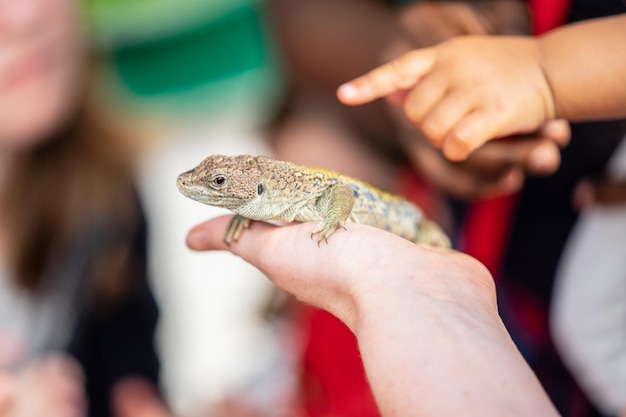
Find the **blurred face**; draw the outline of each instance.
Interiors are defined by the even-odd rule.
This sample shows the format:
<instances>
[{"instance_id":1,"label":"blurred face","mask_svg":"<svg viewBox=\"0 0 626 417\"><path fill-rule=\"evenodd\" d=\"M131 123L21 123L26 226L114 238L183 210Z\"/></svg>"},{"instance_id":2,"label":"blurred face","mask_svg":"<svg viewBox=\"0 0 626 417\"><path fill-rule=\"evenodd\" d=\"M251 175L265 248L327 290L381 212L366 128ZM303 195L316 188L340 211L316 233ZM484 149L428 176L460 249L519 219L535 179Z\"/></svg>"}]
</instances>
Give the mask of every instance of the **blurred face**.
<instances>
[{"instance_id":1,"label":"blurred face","mask_svg":"<svg viewBox=\"0 0 626 417\"><path fill-rule=\"evenodd\" d=\"M0 152L15 150L24 150L35 146L60 126L70 114L76 102L77 87L80 83L80 43L79 30L75 7L75 0L0 0Z\"/></svg>"}]
</instances>

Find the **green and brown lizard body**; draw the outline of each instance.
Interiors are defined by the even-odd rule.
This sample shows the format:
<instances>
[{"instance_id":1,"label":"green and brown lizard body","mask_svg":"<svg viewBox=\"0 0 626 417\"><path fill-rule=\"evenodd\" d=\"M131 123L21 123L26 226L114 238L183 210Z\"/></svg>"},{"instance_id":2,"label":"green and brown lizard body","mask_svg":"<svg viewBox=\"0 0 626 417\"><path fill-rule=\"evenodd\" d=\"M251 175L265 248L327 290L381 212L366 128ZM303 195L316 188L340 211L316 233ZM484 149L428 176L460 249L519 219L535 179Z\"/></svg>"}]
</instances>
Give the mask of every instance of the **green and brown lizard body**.
<instances>
[{"instance_id":1,"label":"green and brown lizard body","mask_svg":"<svg viewBox=\"0 0 626 417\"><path fill-rule=\"evenodd\" d=\"M237 214L229 224L224 238L227 243L237 240L244 228L248 227L250 220L298 222L319 221L312 233L312 237L316 235L319 242L326 240L339 228L344 227L346 221L364 224L388 231L411 241L441 247L450 247L450 242L444 232L434 223L426 219L418 207L404 199L378 189L364 182L330 170L300 166L262 156L241 155L237 156L211 155L196 167L180 175L177 180L177 185L182 194L192 199L208 205L227 208Z\"/></svg>"}]
</instances>

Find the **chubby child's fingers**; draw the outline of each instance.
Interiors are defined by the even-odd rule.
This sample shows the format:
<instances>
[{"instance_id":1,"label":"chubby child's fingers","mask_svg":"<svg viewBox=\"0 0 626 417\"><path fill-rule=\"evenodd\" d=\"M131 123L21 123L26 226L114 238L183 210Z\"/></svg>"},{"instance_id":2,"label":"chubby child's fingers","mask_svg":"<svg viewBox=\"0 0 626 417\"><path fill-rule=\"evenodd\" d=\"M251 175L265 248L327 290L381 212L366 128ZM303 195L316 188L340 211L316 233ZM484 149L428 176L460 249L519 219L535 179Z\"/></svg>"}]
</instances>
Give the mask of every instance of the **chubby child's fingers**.
<instances>
[{"instance_id":1,"label":"chubby child's fingers","mask_svg":"<svg viewBox=\"0 0 626 417\"><path fill-rule=\"evenodd\" d=\"M430 48L418 50L413 50L386 64L374 69L366 74L340 86L337 91L337 95L340 101L348 105L360 105L388 95L412 88L419 80L425 74L430 70L434 62L435 51Z\"/></svg>"},{"instance_id":2,"label":"chubby child's fingers","mask_svg":"<svg viewBox=\"0 0 626 417\"><path fill-rule=\"evenodd\" d=\"M423 124L428 115L433 111L433 109L439 107L439 103L446 94L447 87L446 80L439 76L429 74L429 76L422 79L416 87L412 89L406 94L406 98L402 104L402 109L407 119L416 127L423 130ZM442 140L438 142L436 139L425 132L433 144L440 148Z\"/></svg>"},{"instance_id":3,"label":"chubby child's fingers","mask_svg":"<svg viewBox=\"0 0 626 417\"><path fill-rule=\"evenodd\" d=\"M475 150L490 140L503 137L509 133L503 123L504 121L499 118L491 112L483 110L477 110L466 115L459 120L449 132L444 140L442 150L447 159L454 161L460 161L464 160Z\"/></svg>"},{"instance_id":4,"label":"chubby child's fingers","mask_svg":"<svg viewBox=\"0 0 626 417\"><path fill-rule=\"evenodd\" d=\"M450 130L444 139L442 150L445 156L452 161L461 161L466 159L470 154L490 140L503 138L515 132L526 133L510 126L514 124L505 118L484 109L475 111L459 118L458 122ZM560 159L558 149L567 146L571 134L569 124L564 120L549 120L533 135L543 138L545 142L530 154L530 170L543 175L553 172L558 166ZM437 144L437 139L433 133L426 132L433 143ZM555 168L544 168L548 166Z\"/></svg>"},{"instance_id":5,"label":"chubby child's fingers","mask_svg":"<svg viewBox=\"0 0 626 417\"><path fill-rule=\"evenodd\" d=\"M451 92L440 98L437 103L433 106L424 117L421 125L421 129L435 147L441 148L449 133L457 123L465 117L471 110L473 105L472 101L467 99L467 95L460 92Z\"/></svg>"},{"instance_id":6,"label":"chubby child's fingers","mask_svg":"<svg viewBox=\"0 0 626 417\"><path fill-rule=\"evenodd\" d=\"M557 144L561 149L568 145L571 137L571 129L567 120L563 119L553 119L545 122L543 126L540 128L539 133L543 136Z\"/></svg>"}]
</instances>

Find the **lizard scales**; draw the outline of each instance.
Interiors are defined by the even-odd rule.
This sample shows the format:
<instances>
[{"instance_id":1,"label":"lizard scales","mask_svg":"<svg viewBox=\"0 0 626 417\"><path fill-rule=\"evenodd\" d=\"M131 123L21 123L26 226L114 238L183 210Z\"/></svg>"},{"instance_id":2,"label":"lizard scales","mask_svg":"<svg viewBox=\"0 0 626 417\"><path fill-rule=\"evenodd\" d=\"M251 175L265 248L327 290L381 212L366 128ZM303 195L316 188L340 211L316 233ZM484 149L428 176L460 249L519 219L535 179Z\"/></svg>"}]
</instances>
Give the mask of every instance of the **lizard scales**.
<instances>
[{"instance_id":1,"label":"lizard scales","mask_svg":"<svg viewBox=\"0 0 626 417\"><path fill-rule=\"evenodd\" d=\"M182 194L192 199L208 205L227 208L237 214L227 228L225 239L226 243L236 240L251 220L277 220L291 222L319 221L311 236L317 235L318 241L325 240L348 221L364 224L388 231L414 242L449 248L450 242L444 232L434 223L426 218L417 206L402 198L388 193L357 179L329 170L302 166L261 156L242 155L236 156L211 155L194 168L179 175L177 185Z\"/></svg>"}]
</instances>

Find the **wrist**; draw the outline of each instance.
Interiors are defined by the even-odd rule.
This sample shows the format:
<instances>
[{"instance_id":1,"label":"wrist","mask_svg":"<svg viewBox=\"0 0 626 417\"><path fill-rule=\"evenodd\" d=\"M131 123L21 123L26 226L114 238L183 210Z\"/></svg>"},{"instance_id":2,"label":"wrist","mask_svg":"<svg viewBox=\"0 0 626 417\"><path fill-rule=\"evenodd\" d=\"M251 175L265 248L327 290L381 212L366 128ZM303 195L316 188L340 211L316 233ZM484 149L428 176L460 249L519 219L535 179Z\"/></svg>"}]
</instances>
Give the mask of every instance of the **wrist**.
<instances>
[{"instance_id":1,"label":"wrist","mask_svg":"<svg viewBox=\"0 0 626 417\"><path fill-rule=\"evenodd\" d=\"M481 263L467 255L453 251L429 248L408 243L407 254L399 249L397 259L402 259L402 264L397 266L371 268L376 274L366 274L354 284L349 292L354 312L353 329L356 333L371 321L377 321L382 317L391 320L401 317L411 317L414 313L424 314L428 311L435 312L444 312L451 315L460 314L465 317L477 314L484 318L499 322L493 278Z\"/></svg>"},{"instance_id":2,"label":"wrist","mask_svg":"<svg viewBox=\"0 0 626 417\"><path fill-rule=\"evenodd\" d=\"M359 341L360 350L373 391L383 415L394 415L393 410L404 409L412 411L411 415L445 415L466 414L499 415L511 414L512 409L518 416L557 415L540 384L515 347L497 313L492 279L481 264L465 255L449 252L432 251L419 262L416 255L407 264L407 269L395 276L385 276L376 281L370 281L359 291L354 331Z\"/></svg>"},{"instance_id":3,"label":"wrist","mask_svg":"<svg viewBox=\"0 0 626 417\"><path fill-rule=\"evenodd\" d=\"M546 50L546 45L543 38L539 38L534 41L536 52L536 57L537 63L544 81L540 84L544 87L539 90L542 98L543 104L546 109L546 121L552 119L559 118L561 113L561 109L557 102L558 96L555 91L556 85L554 81L554 76L549 51Z\"/></svg>"}]
</instances>

